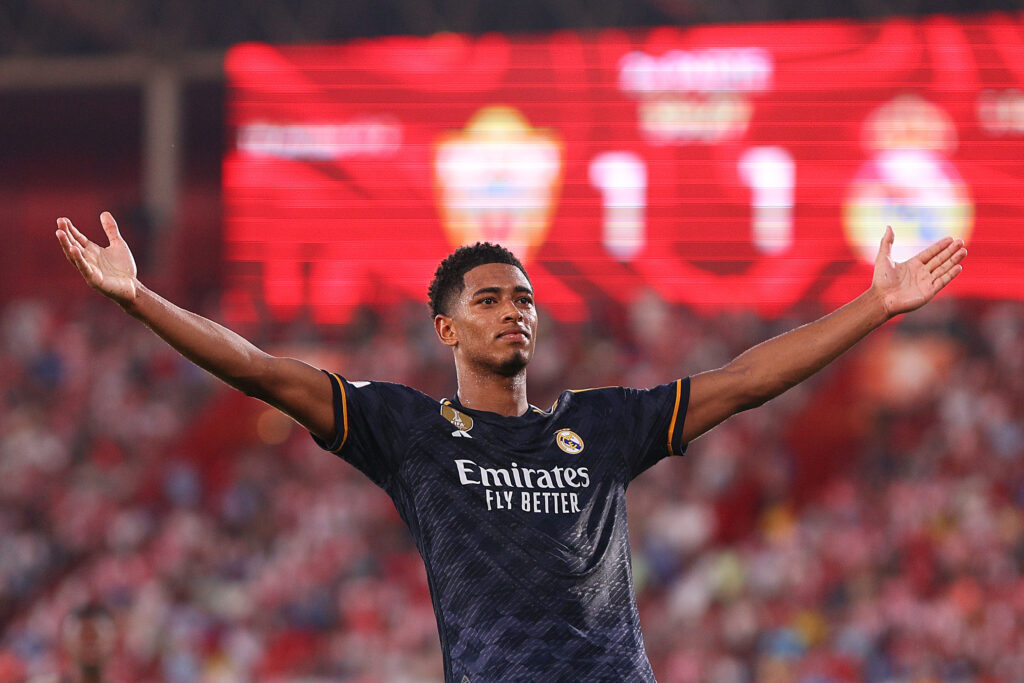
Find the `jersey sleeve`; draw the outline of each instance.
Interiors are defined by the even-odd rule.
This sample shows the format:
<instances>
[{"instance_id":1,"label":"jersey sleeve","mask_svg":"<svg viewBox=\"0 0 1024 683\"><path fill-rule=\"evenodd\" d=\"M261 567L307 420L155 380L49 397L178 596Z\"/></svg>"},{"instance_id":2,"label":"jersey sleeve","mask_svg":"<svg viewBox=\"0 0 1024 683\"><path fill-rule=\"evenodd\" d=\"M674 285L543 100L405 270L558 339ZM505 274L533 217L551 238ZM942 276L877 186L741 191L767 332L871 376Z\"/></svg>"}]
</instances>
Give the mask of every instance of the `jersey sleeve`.
<instances>
[{"instance_id":1,"label":"jersey sleeve","mask_svg":"<svg viewBox=\"0 0 1024 683\"><path fill-rule=\"evenodd\" d=\"M649 389L625 389L625 413L632 427L631 432L638 447L626 449L630 479L635 477L665 457L672 455L684 455L687 445L682 440L683 427L689 400L690 381L688 377Z\"/></svg>"},{"instance_id":2,"label":"jersey sleeve","mask_svg":"<svg viewBox=\"0 0 1024 683\"><path fill-rule=\"evenodd\" d=\"M407 434L405 417L420 396L415 390L401 385L384 382L351 382L337 374L324 371L331 379L336 436L330 444L313 435L313 439L321 448L331 451L360 470L379 486L387 489L403 458Z\"/></svg>"}]
</instances>

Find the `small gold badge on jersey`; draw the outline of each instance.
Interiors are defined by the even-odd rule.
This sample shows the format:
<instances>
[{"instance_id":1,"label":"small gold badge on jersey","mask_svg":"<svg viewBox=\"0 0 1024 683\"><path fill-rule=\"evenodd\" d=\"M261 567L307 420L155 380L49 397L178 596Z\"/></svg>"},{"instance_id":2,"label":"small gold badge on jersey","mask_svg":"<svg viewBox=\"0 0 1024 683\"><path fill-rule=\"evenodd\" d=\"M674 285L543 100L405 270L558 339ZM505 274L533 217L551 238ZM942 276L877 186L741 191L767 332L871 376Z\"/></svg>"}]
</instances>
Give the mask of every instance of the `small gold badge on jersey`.
<instances>
[{"instance_id":1,"label":"small gold badge on jersey","mask_svg":"<svg viewBox=\"0 0 1024 683\"><path fill-rule=\"evenodd\" d=\"M555 434L555 439L558 446L562 451L572 455L579 454L584 448L584 443L581 437L570 429L560 429Z\"/></svg>"},{"instance_id":2,"label":"small gold badge on jersey","mask_svg":"<svg viewBox=\"0 0 1024 683\"><path fill-rule=\"evenodd\" d=\"M452 432L452 436L468 438L472 438L468 433L473 427L473 419L469 416L461 412L456 410L447 404L442 404L440 414L452 423L457 429Z\"/></svg>"}]
</instances>

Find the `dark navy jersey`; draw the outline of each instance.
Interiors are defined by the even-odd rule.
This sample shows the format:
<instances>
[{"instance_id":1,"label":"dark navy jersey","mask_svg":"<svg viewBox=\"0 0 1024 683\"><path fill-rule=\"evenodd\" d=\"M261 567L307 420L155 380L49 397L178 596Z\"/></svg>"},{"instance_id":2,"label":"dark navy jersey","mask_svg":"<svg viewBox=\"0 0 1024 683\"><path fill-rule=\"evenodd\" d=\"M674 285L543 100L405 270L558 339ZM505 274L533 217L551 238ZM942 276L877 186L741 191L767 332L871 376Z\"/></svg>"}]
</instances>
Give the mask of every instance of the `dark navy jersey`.
<instances>
[{"instance_id":1,"label":"dark navy jersey","mask_svg":"<svg viewBox=\"0 0 1024 683\"><path fill-rule=\"evenodd\" d=\"M690 385L686 378L645 391L618 387L564 392L548 412L533 407L522 417L510 417L464 408L455 399L438 401L406 386L380 382L351 382L331 373L338 436L332 444L319 443L354 465L388 493L407 524L425 563L443 651L446 680L458 683L502 681L654 681L644 648L632 583L624 490L634 477L664 457L686 451L681 439Z\"/></svg>"}]
</instances>

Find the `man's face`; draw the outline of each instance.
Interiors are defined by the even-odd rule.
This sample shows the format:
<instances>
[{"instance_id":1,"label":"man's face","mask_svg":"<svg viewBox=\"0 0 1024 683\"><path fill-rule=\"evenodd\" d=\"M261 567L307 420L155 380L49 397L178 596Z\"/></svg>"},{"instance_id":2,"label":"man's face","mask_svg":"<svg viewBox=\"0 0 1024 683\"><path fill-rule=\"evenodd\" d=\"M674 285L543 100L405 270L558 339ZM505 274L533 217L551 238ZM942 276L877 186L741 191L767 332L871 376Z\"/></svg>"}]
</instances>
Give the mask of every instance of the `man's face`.
<instances>
[{"instance_id":1,"label":"man's face","mask_svg":"<svg viewBox=\"0 0 1024 683\"><path fill-rule=\"evenodd\" d=\"M72 616L65 622L63 635L65 648L78 666L88 668L102 667L111 654L115 646L116 637L115 626L112 619L108 616L95 616L80 618Z\"/></svg>"},{"instance_id":2,"label":"man's face","mask_svg":"<svg viewBox=\"0 0 1024 683\"><path fill-rule=\"evenodd\" d=\"M515 266L504 264L484 264L465 273L463 289L451 312L452 337L448 340L442 333L442 341L456 347L456 356L468 362L504 376L513 376L525 368L533 355L537 329L537 318L532 289L524 274Z\"/></svg>"}]
</instances>

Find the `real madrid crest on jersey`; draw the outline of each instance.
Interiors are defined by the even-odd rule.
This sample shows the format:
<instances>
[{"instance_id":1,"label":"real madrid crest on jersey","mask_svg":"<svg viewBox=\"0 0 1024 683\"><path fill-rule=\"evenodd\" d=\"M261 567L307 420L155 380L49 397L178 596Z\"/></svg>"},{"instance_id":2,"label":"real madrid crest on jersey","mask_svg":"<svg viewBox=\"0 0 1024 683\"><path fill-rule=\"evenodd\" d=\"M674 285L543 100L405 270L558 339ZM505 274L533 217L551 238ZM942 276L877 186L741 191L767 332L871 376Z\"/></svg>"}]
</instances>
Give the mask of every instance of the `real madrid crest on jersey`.
<instances>
[{"instance_id":1,"label":"real madrid crest on jersey","mask_svg":"<svg viewBox=\"0 0 1024 683\"><path fill-rule=\"evenodd\" d=\"M555 439L556 443L561 450L569 454L574 455L579 454L584 448L584 443L581 437L573 431L569 429L560 429L555 434Z\"/></svg>"},{"instance_id":2,"label":"real madrid crest on jersey","mask_svg":"<svg viewBox=\"0 0 1024 683\"><path fill-rule=\"evenodd\" d=\"M457 429L452 432L452 436L459 437L472 438L467 432L472 429L474 423L471 417L461 412L456 410L450 404L442 404L440 414L452 423Z\"/></svg>"}]
</instances>

